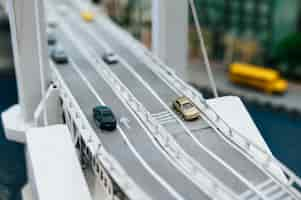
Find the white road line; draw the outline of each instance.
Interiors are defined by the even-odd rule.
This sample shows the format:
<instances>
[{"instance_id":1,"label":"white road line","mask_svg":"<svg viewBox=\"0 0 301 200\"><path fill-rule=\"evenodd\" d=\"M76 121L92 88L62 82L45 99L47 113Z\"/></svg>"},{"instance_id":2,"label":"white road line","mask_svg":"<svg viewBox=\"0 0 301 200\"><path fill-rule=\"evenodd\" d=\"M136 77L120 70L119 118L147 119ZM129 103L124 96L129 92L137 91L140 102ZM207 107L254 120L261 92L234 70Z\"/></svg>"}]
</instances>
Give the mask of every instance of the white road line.
<instances>
[{"instance_id":1,"label":"white road line","mask_svg":"<svg viewBox=\"0 0 301 200\"><path fill-rule=\"evenodd\" d=\"M96 148L99 150L96 150L95 154L99 153L98 157L101 161L105 167L112 166L114 166L115 171L111 168L112 177L114 177L118 180L121 181L121 188L125 189L127 193L128 192L129 192L129 196L138 200L144 199L151 200L147 194L132 180L117 161L109 155L107 151L103 148L98 149L98 147ZM83 124L87 129L87 131L81 133L84 139L86 137L91 137L85 132L95 133L88 120L84 114L72 93L65 82L63 78L52 62L50 64L51 67L58 79L62 84L63 91L65 88L65 90L67 94L74 103L75 109L77 109L77 112L82 116ZM93 141L97 141L95 145L103 147L102 143L96 135L97 134L90 134L94 137ZM90 145L86 145L89 147L90 149ZM104 159L106 160L101 160Z\"/></svg>"},{"instance_id":2,"label":"white road line","mask_svg":"<svg viewBox=\"0 0 301 200\"><path fill-rule=\"evenodd\" d=\"M100 75L102 76L104 75L100 73L98 70L100 69L95 66L95 65L100 63L97 63L92 62L93 58L94 59L96 58L93 56L88 55L87 51L82 51L83 55L85 55L87 59L94 68L98 71ZM149 136L153 142L156 146L158 150L162 152L168 160L170 160L170 158L167 154L166 156L166 152L162 150L161 145L160 147L154 139L152 135L148 132L147 132ZM170 162L186 176L191 180L195 179L190 176L192 175L187 175L189 174L183 172L183 171L178 168L180 167L173 162L171 160ZM78 41L73 40L74 43L77 43L78 49L81 45L79 41ZM98 61L103 64L106 64L101 60ZM202 186L194 181L193 182L199 186ZM64 25L69 27L69 25L66 24ZM133 109L129 108L131 112L131 110ZM140 124L140 119L138 119L139 121ZM203 168L202 171L204 171ZM125 104L127 107L126 103ZM71 32L71 29L70 30ZM117 95L118 97L118 94Z\"/></svg>"},{"instance_id":3,"label":"white road line","mask_svg":"<svg viewBox=\"0 0 301 200\"><path fill-rule=\"evenodd\" d=\"M132 73L150 92L162 105L177 121L182 127L185 131L186 134L191 137L196 144L204 151L208 154L214 159L221 164L238 178L248 187L252 190L259 196L262 198L265 198L263 194L251 183L236 170L233 168L227 163L222 159L212 152L200 142L186 126L182 121L177 118L179 117L174 114L174 113L158 95L149 85L146 81L142 79L142 78L125 60L119 56L118 57L118 58L128 71ZM89 29L85 29L100 45L107 48L107 49L112 51L108 46L108 44L102 40L97 37L94 32L90 31Z\"/></svg>"},{"instance_id":4,"label":"white road line","mask_svg":"<svg viewBox=\"0 0 301 200\"><path fill-rule=\"evenodd\" d=\"M217 125L213 123L208 121L208 119L204 119L209 123L220 136L230 145L235 149L246 156L260 169L264 172L271 178L283 186L281 187L290 193L290 194L294 195L299 196L300 194L292 188L292 184L290 184L289 188L285 188L287 184L277 177L275 177L273 173L267 168L265 168L260 164L261 162L256 159L250 152L243 150L245 149L232 138L230 138L224 135L224 133L220 133L218 129L219 125ZM142 55L145 59L146 56L150 56L152 59L148 60L148 63L152 63L149 65L152 65L156 62L152 61L155 60L157 62L161 63L158 59L158 58L147 53L144 52L149 51L146 48L141 45L136 44L137 42L128 34L124 31L123 32L120 28L114 27L109 27L118 32L118 31L123 33L116 33L118 34L114 36L121 38L121 41L125 39L130 39L128 40L134 43L133 48L141 48L142 53L145 53ZM294 180L292 181L301 186L301 180L290 170L279 161L275 158L271 156L268 157L272 157L273 164L275 164L281 167L286 173L290 175L291 179L289 180ZM103 25L114 26L111 21L102 16L102 21L100 21L97 17L97 20L98 24ZM255 148L260 150L261 148L256 145L252 144ZM166 77L166 75L158 75L158 76L162 77L160 76ZM196 90L190 87L189 87L189 89ZM162 72L155 72L160 74ZM162 67L165 67L164 63ZM139 57L143 60L140 55ZM125 34L121 36L120 34ZM164 77L163 79L165 81L166 81ZM103 22L104 23L99 23L99 22Z\"/></svg>"},{"instance_id":5,"label":"white road line","mask_svg":"<svg viewBox=\"0 0 301 200\"><path fill-rule=\"evenodd\" d=\"M296 184L301 187L301 180L294 172L289 169L277 159L272 155L268 152L264 150L256 144L251 142L252 146L258 151L261 152L270 158L273 165L272 167L278 166L280 168L289 176L290 180L290 185L288 186L284 179L280 179L279 177L275 176L273 172L268 168L263 166L261 161L256 158L252 153L246 150L239 142L235 141L235 138L226 135L218 130L220 126L211 121L204 113L203 116L205 119L214 129L220 136L223 139L232 147L244 155L256 166L264 173L278 183L281 184L281 187L288 192L288 193L296 198L300 198L301 196L300 192L295 189L292 183ZM147 60L149 69L154 65L156 60L161 66L169 71L172 71L155 56L150 54L148 50L142 45L137 42L128 32L126 32L112 23L113 22L102 15L102 20L97 19L98 24L102 24L103 26L108 27L113 34L115 34L115 37L125 44L126 40L131 43L126 44L131 47L131 51L135 49L137 52L141 51L143 55L140 54L139 58L143 61ZM249 139L244 137L241 133L235 130L233 134L239 135L237 136L243 139L249 143L250 141ZM173 77L180 81L182 81L173 73ZM189 90L196 90L190 86L189 86ZM158 71L158 69L154 69L154 71ZM203 98L201 94L199 94L200 97ZM161 73L160 71L155 73ZM162 79L165 80L165 78Z\"/></svg>"},{"instance_id":6,"label":"white road line","mask_svg":"<svg viewBox=\"0 0 301 200\"><path fill-rule=\"evenodd\" d=\"M136 157L145 168L161 185L166 188L167 191L177 199L182 200L184 200L184 198L179 194L160 176L147 164L140 154L136 151L135 147L131 144L130 140L128 139L126 135L123 131L120 126L117 126L118 130L119 131L126 142L130 149ZM90 83L85 76L79 69L75 63L70 59L72 64L73 67L74 65L74 68L81 77L88 87L93 94L101 104L105 105L104 103L98 94ZM67 35L72 36L65 31L63 27L62 30ZM149 131L145 129L143 129L146 131ZM137 120L139 123L138 119ZM144 127L143 125L142 128Z\"/></svg>"},{"instance_id":7,"label":"white road line","mask_svg":"<svg viewBox=\"0 0 301 200\"><path fill-rule=\"evenodd\" d=\"M221 164L238 178L248 187L252 190L259 196L264 199L265 198L267 198L251 183L237 171L222 159L215 154L202 144L186 126L182 121L178 119L178 115L177 117L172 110L166 105L156 93L134 70L133 70L124 60L123 63L129 71L133 73L142 83L145 87L149 89L149 90L165 108L167 110L172 114L177 121L182 127L185 131L186 134L191 137L196 144L204 151L208 154L214 159ZM196 162L200 163L197 161L196 161Z\"/></svg>"},{"instance_id":8,"label":"white road line","mask_svg":"<svg viewBox=\"0 0 301 200\"><path fill-rule=\"evenodd\" d=\"M198 164L197 163L197 168L202 168L201 172L202 171L204 171L204 170L208 173L206 174L210 174L210 176L212 176L208 171L203 168ZM158 96L156 94L152 89L151 87L150 90L151 91L153 95ZM161 99L157 97L160 102L164 104L162 105L165 105L166 107L165 103L163 103ZM88 53L84 52L83 52L84 55ZM94 66L94 63L92 63L90 64ZM190 157L187 155L190 159L192 157ZM185 175L189 177L191 176L187 175ZM89 61L88 55L87 58ZM70 26L68 25L66 24L66 26ZM68 32L71 32L71 28L70 31ZM126 65L128 64L126 63L125 63ZM138 76L138 77L142 78L139 76ZM224 184L223 187L225 187ZM78 46L80 46L79 44ZM199 185L198 183L197 185ZM97 69L96 70L97 72Z\"/></svg>"}]
</instances>

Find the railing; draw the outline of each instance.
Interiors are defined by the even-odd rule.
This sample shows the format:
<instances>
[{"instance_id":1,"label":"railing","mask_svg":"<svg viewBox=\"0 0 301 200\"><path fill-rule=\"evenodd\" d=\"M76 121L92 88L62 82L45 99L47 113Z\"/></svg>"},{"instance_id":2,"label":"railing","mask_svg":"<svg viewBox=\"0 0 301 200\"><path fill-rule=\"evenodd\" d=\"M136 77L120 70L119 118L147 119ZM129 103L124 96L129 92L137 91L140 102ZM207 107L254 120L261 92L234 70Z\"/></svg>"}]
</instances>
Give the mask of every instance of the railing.
<instances>
[{"instance_id":1,"label":"railing","mask_svg":"<svg viewBox=\"0 0 301 200\"><path fill-rule=\"evenodd\" d=\"M301 195L297 188L301 188L301 179L293 172L289 169L271 154L267 151L242 134L242 133L232 127L224 120L220 116L207 102L200 93L190 86L189 86L176 76L176 74L172 71L165 65L155 58L153 61L157 61L162 70L163 69L165 74L165 78L170 77L166 80L172 81L171 82L170 86L175 87L183 94L189 98L198 106L200 110L203 114L211 123L216 128L218 132L231 141L231 143L239 147L246 154L254 160L258 166L262 168L270 174L283 188L297 199L301 198ZM286 182L282 179L275 175L275 166L278 166L285 174L288 181Z\"/></svg>"},{"instance_id":2,"label":"railing","mask_svg":"<svg viewBox=\"0 0 301 200\"><path fill-rule=\"evenodd\" d=\"M164 127L159 124L147 110L135 97L129 90L103 61L99 59L97 54L93 53L94 51L87 47L86 50L82 51L83 55L91 64L102 78L104 79L114 92L126 106L136 114L148 129L151 134L150 136L155 144L157 140L165 151L163 151L159 146L158 149L164 154L168 153L167 159L169 159L174 166L178 168L181 166L184 171L186 176L211 196L213 194L221 199L240 199L232 191L227 188L218 180L187 155L175 141L173 137L168 133ZM76 40L70 35L75 46L80 49L84 44L78 40ZM67 35L70 30L69 25L62 23L63 33L64 31Z\"/></svg>"},{"instance_id":3,"label":"railing","mask_svg":"<svg viewBox=\"0 0 301 200\"><path fill-rule=\"evenodd\" d=\"M237 130L233 128L221 118L217 112L211 107L199 92L190 86L178 77L175 72L163 63L154 55L150 53L148 49L147 49L133 38L130 34L119 28L110 21L104 18L102 23L111 30L112 33L123 32L117 36L119 36L119 40L127 45L133 52L145 62L148 62L148 66L159 76L163 79L169 82L170 87L175 88L180 93L191 99L199 108L207 120L209 120L211 125L215 127L218 132L227 140L229 140L231 145L238 147L247 156L252 159L255 164L266 172L276 181L290 194L297 199L301 198L300 191L296 188L301 188L301 179L293 172L272 155L257 144L252 141ZM288 180L287 182L275 175L274 170L277 165L284 173Z\"/></svg>"},{"instance_id":4,"label":"railing","mask_svg":"<svg viewBox=\"0 0 301 200\"><path fill-rule=\"evenodd\" d=\"M185 125L176 115L175 113L170 110L170 107L165 104L160 98L154 90L150 87L146 81L144 81L140 75L121 57L118 57L119 60L127 70L137 78L149 91L161 104L172 117L174 119L176 123L180 124L180 125L186 133L187 134L196 142L198 146L215 160L228 170L236 177L241 180L243 184L244 184L259 197L263 199L265 199L266 198L264 194L259 190L258 190L254 184L253 184L234 169L215 154L212 152L205 146L198 141L198 140ZM98 44L104 48L106 52L113 52L112 48L102 39L100 39L96 33L92 31L88 30L87 30L87 34L88 34L97 41ZM84 31L84 29L89 29L89 26L81 26L81 24L78 25L81 27ZM75 16L74 19L76 19ZM161 125L163 125L162 122Z\"/></svg>"},{"instance_id":5,"label":"railing","mask_svg":"<svg viewBox=\"0 0 301 200\"><path fill-rule=\"evenodd\" d=\"M213 176L208 175L209 173L204 168L200 169L200 166L193 161L189 157L174 140L170 134L166 130L152 115L136 98L129 90L116 76L109 68L105 67L105 64L95 58L96 63L102 66L97 68L100 72L99 74L103 74L102 78L107 81L112 88L115 93L123 102L123 103L129 105L130 109L134 111L144 123L150 131L152 133L152 137L156 138L159 142L173 159L180 164L186 169L186 175L191 179L197 184L202 187L207 184L209 186L210 185L211 192L216 192L216 195L222 198L227 194L228 197L230 193L230 199L238 199L232 192L228 191L222 186L223 184L214 178L214 181L210 183L203 179L205 178L208 180L212 180ZM177 164L173 163L174 164L177 166ZM90 59L92 59L93 55ZM202 180L201 182L198 180Z\"/></svg>"},{"instance_id":6,"label":"railing","mask_svg":"<svg viewBox=\"0 0 301 200\"><path fill-rule=\"evenodd\" d=\"M120 166L120 165L103 147L101 142L90 125L84 114L81 109L76 100L67 86L64 81L61 75L54 65L51 65L52 77L55 84L60 91L60 95L65 103L67 109L68 109L76 123L78 128L78 131L81 135L90 151L93 155L94 159L98 160L110 173L111 177L117 182L120 187L130 199L134 199L139 200L143 199L150 200L151 198L143 191L132 180Z\"/></svg>"},{"instance_id":7,"label":"railing","mask_svg":"<svg viewBox=\"0 0 301 200\"><path fill-rule=\"evenodd\" d=\"M226 123L207 102L200 93L177 77L174 71L169 68L164 64L155 56L150 53L144 46L140 44L131 36L123 30L118 28L109 20L103 20L103 26L109 25L107 26L115 30L112 32L123 32L118 36L124 37L120 40L127 43L128 48L134 51L136 55L141 55L143 60L145 61L149 58L149 67L152 67L159 76L170 82L172 87L177 89L181 93L188 97L199 107L203 114L203 115L217 131L220 134L234 147L238 147L245 155L252 159L255 164L265 171L285 189L289 193L295 198L300 199L301 197L300 192L296 188L301 188L301 181L299 177L295 175L295 174L272 155ZM273 171L274 166L278 166L285 174L288 180L287 182L275 175ZM157 64L156 68L154 69L154 64ZM165 141L169 141L167 138Z\"/></svg>"}]
</instances>

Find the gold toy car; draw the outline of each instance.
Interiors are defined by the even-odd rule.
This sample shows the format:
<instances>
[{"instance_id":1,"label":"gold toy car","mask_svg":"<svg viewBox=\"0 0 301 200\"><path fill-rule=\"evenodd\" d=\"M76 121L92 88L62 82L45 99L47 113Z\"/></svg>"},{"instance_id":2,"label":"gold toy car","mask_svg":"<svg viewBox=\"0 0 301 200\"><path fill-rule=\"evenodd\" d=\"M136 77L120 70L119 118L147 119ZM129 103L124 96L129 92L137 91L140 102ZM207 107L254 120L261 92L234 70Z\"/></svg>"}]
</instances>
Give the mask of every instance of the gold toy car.
<instances>
[{"instance_id":1,"label":"gold toy car","mask_svg":"<svg viewBox=\"0 0 301 200\"><path fill-rule=\"evenodd\" d=\"M191 102L191 100L184 96L176 99L173 103L173 107L183 118L183 119L187 121L191 121L199 118L200 116L200 112L198 108Z\"/></svg>"}]
</instances>

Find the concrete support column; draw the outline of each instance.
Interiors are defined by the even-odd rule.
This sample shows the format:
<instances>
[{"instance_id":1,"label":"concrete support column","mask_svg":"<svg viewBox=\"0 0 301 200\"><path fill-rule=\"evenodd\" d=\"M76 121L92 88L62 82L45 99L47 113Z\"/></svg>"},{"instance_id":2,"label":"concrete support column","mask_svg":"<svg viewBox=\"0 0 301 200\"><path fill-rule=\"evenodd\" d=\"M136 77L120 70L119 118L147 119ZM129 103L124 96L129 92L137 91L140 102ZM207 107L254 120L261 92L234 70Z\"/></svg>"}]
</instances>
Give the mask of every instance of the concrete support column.
<instances>
[{"instance_id":1,"label":"concrete support column","mask_svg":"<svg viewBox=\"0 0 301 200\"><path fill-rule=\"evenodd\" d=\"M182 78L186 79L186 71L188 56L188 0L152 0L152 21L153 25L152 32L153 38L152 42L153 52L156 54L179 74Z\"/></svg>"},{"instance_id":2,"label":"concrete support column","mask_svg":"<svg viewBox=\"0 0 301 200\"><path fill-rule=\"evenodd\" d=\"M33 119L33 114L43 95L49 80L49 71L48 56L46 38L46 29L44 13L43 0L8 0L8 8L9 16L12 38L15 69L16 73L18 90L20 109L21 114L25 122L31 122Z\"/></svg>"}]
</instances>

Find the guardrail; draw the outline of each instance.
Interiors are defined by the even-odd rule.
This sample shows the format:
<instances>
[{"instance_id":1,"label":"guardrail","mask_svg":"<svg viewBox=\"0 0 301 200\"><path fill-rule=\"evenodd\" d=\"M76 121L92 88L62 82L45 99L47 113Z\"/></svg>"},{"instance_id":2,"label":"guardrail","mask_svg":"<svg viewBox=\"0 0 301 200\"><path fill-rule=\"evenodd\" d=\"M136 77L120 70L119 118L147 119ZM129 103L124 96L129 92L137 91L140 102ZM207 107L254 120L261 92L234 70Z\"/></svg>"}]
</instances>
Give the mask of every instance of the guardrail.
<instances>
[{"instance_id":1,"label":"guardrail","mask_svg":"<svg viewBox=\"0 0 301 200\"><path fill-rule=\"evenodd\" d=\"M151 134L150 136L155 144L158 141L165 151L163 151L161 147L157 148L164 154L168 153L168 158L175 167L179 168L179 164L185 172L184 174L192 181L200 187L204 189L203 191L207 193L210 196L219 197L221 199L227 199L231 200L235 199L239 200L239 197L226 187L218 180L187 155L175 141L172 137L166 130L166 129L159 124L146 109L135 97L123 83L119 79L105 63L92 51L88 48L86 48L86 51L82 52L86 58L96 70L99 74L111 87L114 92L126 106L130 108L130 110L134 111L135 113L145 125L148 129ZM70 31L69 25L62 23L61 26L64 32L70 36ZM84 44L78 40L76 40L71 37L71 39L76 47L79 48Z\"/></svg>"},{"instance_id":2,"label":"guardrail","mask_svg":"<svg viewBox=\"0 0 301 200\"><path fill-rule=\"evenodd\" d=\"M100 74L103 74L102 78L108 82L117 96L135 112L144 123L148 129L152 133L152 137L156 138L166 151L173 159L175 161L184 167L187 176L191 179L198 185L202 187L205 185L209 185L204 179L212 180L214 176L209 177L209 172L205 171L205 169L200 169L200 166L191 159L181 148L175 141L172 137L166 130L152 115L136 98L129 90L116 76L109 68L105 69L106 68L104 63L99 62L100 68ZM215 195L225 198L226 192L228 197L230 193L231 194L229 199L238 199L232 192L224 190L226 190L221 182L216 179L210 185L211 192L215 192ZM176 165L178 164L172 163ZM198 180L202 180L201 182Z\"/></svg>"},{"instance_id":3,"label":"guardrail","mask_svg":"<svg viewBox=\"0 0 301 200\"><path fill-rule=\"evenodd\" d=\"M81 134L87 146L95 159L102 163L103 166L110 172L110 176L112 177L127 196L131 199L141 200L142 199L151 200L151 198L142 190L132 180L122 168L118 162L105 150L101 142L91 126L71 92L65 83L63 78L55 66L51 65L52 77L54 83L60 91L60 95L66 103L66 105L77 125L79 134Z\"/></svg>"},{"instance_id":4,"label":"guardrail","mask_svg":"<svg viewBox=\"0 0 301 200\"><path fill-rule=\"evenodd\" d=\"M192 100L199 108L205 117L211 122L210 124L214 126L220 134L222 134L225 138L230 140L232 144L238 146L241 150L255 161L257 165L258 165L270 174L283 188L295 198L300 199L301 195L300 191L296 187L301 189L301 179L293 172L267 151L242 134L242 133L230 126L207 102L200 93L177 77L174 71L171 70L165 65L157 58L152 60L157 62L165 74L165 78L169 77L167 80L171 81L171 86L175 87L183 94ZM285 182L274 173L275 166L278 166L284 173L288 180L289 181Z\"/></svg>"},{"instance_id":5,"label":"guardrail","mask_svg":"<svg viewBox=\"0 0 301 200\"><path fill-rule=\"evenodd\" d=\"M222 159L212 152L205 146L198 141L198 140L185 125L176 115L173 111L170 110L170 107L165 104L156 93L148 84L147 82L143 80L140 76L122 57L118 57L119 60L129 72L130 73L131 73L147 88L153 96L155 96L162 105L170 115L172 115L175 121L180 124L180 125L183 129L195 142L200 148L218 162L224 167L228 170L236 177L241 180L243 184L244 184L259 197L263 199L266 198L264 194L259 190L258 190L254 184L253 184L234 169ZM92 31L88 30L90 26L86 26L79 24L79 25L83 30L85 29L87 30L87 34L94 38L97 43L104 48L106 52L113 52L113 50L104 40L99 38L97 34ZM76 19L75 17L71 19Z\"/></svg>"},{"instance_id":6,"label":"guardrail","mask_svg":"<svg viewBox=\"0 0 301 200\"><path fill-rule=\"evenodd\" d=\"M218 132L225 139L229 141L231 145L239 148L243 154L252 159L255 164L266 172L292 196L297 199L301 199L301 192L296 188L301 188L301 179L293 172L272 155L238 131L233 128L221 118L217 112L212 108L198 91L190 86L178 77L174 71L167 66L157 57L149 52L149 50L133 38L131 35L115 25L110 20L103 17L103 25L111 28L111 32L114 33L120 32L119 36L120 42L122 42L139 57L145 62L149 62L148 65L155 73L163 79L169 82L169 85L174 88L180 93L191 99L200 109L203 115ZM275 175L273 171L275 166L278 166L283 172L288 180L287 182Z\"/></svg>"},{"instance_id":7,"label":"guardrail","mask_svg":"<svg viewBox=\"0 0 301 200\"><path fill-rule=\"evenodd\" d=\"M107 25L116 30L112 32L121 32L122 37L125 36L121 42L129 42L127 45L129 49L135 51L136 55L141 54L145 62L149 57L151 64L148 66L153 68L152 64L157 64L155 71L166 80L171 81L171 85L181 93L188 97L199 107L203 114L203 115L223 138L236 149L237 147L259 167L269 174L272 178L280 184L283 189L284 189L295 198L300 199L301 197L300 191L295 188L301 188L301 181L299 177L295 175L295 173L289 169L272 155L226 123L207 102L200 93L177 77L174 71L161 62L160 59L153 55L142 45L137 42L130 34L119 28L108 19L104 21L103 27ZM273 169L274 166L278 166L284 173L289 181L286 182L274 174Z\"/></svg>"}]
</instances>

